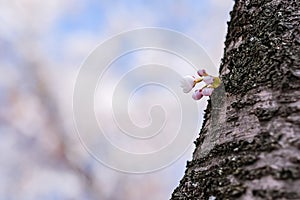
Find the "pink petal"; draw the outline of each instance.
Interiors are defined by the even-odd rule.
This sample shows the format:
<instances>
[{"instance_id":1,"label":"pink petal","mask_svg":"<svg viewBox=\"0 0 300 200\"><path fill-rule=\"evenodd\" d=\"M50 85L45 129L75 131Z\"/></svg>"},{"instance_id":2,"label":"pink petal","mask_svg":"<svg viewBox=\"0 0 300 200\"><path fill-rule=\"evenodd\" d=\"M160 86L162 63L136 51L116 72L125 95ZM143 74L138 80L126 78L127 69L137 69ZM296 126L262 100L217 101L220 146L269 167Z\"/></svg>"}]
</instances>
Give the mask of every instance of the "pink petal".
<instances>
[{"instance_id":1,"label":"pink petal","mask_svg":"<svg viewBox=\"0 0 300 200\"><path fill-rule=\"evenodd\" d=\"M212 88L204 88L202 91L203 96L211 96L212 93L214 89Z\"/></svg>"},{"instance_id":2,"label":"pink petal","mask_svg":"<svg viewBox=\"0 0 300 200\"><path fill-rule=\"evenodd\" d=\"M185 76L181 81L181 86L183 90L184 93L187 93L191 91L195 85L195 81L194 77L190 76Z\"/></svg>"},{"instance_id":3,"label":"pink petal","mask_svg":"<svg viewBox=\"0 0 300 200\"><path fill-rule=\"evenodd\" d=\"M195 100L200 100L203 96L201 91L197 90L193 93L192 98Z\"/></svg>"},{"instance_id":4,"label":"pink petal","mask_svg":"<svg viewBox=\"0 0 300 200\"><path fill-rule=\"evenodd\" d=\"M214 82L214 78L211 76L205 76L203 79L203 81L207 84L212 84Z\"/></svg>"},{"instance_id":5,"label":"pink petal","mask_svg":"<svg viewBox=\"0 0 300 200\"><path fill-rule=\"evenodd\" d=\"M201 76L207 76L206 70L205 69L201 69L197 71L198 75Z\"/></svg>"}]
</instances>

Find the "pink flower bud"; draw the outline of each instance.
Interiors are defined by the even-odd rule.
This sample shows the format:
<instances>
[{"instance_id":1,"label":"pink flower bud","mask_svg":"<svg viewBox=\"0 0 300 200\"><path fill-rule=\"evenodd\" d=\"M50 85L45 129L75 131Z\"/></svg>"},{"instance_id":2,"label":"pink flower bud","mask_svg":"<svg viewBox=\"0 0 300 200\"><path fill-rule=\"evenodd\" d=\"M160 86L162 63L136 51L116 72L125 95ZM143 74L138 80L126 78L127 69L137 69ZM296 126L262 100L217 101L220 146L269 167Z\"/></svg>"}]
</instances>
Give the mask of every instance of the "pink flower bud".
<instances>
[{"instance_id":1,"label":"pink flower bud","mask_svg":"<svg viewBox=\"0 0 300 200\"><path fill-rule=\"evenodd\" d=\"M203 79L203 81L207 84L212 84L214 82L214 78L211 76L205 76Z\"/></svg>"},{"instance_id":2,"label":"pink flower bud","mask_svg":"<svg viewBox=\"0 0 300 200\"><path fill-rule=\"evenodd\" d=\"M203 88L202 91L202 95L205 96L211 96L212 92L213 92L214 88Z\"/></svg>"},{"instance_id":3,"label":"pink flower bud","mask_svg":"<svg viewBox=\"0 0 300 200\"><path fill-rule=\"evenodd\" d=\"M197 90L193 93L192 98L195 100L200 100L203 96L201 90Z\"/></svg>"},{"instance_id":4,"label":"pink flower bud","mask_svg":"<svg viewBox=\"0 0 300 200\"><path fill-rule=\"evenodd\" d=\"M198 75L201 76L205 76L209 75L207 74L205 69L201 69L197 71Z\"/></svg>"}]
</instances>

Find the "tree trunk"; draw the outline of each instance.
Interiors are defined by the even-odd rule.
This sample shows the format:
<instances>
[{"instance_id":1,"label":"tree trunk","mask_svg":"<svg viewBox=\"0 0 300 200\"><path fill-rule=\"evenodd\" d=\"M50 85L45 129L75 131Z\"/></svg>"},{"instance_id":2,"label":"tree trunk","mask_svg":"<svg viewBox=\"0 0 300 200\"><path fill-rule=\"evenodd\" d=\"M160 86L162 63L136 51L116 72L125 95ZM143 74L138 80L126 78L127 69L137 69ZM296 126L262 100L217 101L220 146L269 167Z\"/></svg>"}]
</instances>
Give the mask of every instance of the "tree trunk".
<instances>
[{"instance_id":1,"label":"tree trunk","mask_svg":"<svg viewBox=\"0 0 300 200\"><path fill-rule=\"evenodd\" d=\"M187 168L184 176L179 185L172 194L172 200L186 199L190 200L195 199L300 199L300 78L300 0L236 0L229 25L224 56L220 69L220 73L225 91L220 88L213 94L206 110L204 122L199 137L195 143L196 147L192 161L187 163Z\"/></svg>"}]
</instances>

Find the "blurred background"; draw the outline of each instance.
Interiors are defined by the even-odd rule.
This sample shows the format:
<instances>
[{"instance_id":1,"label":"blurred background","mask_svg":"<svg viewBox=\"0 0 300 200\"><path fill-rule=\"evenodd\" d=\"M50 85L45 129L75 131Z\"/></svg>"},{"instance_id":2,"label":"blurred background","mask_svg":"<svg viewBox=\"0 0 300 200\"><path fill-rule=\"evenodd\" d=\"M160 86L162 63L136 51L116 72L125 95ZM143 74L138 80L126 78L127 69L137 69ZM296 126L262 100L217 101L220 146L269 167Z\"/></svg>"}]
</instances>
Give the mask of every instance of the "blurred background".
<instances>
[{"instance_id":1,"label":"blurred background","mask_svg":"<svg viewBox=\"0 0 300 200\"><path fill-rule=\"evenodd\" d=\"M177 161L169 167L156 172L138 175L122 173L111 169L94 160L83 148L76 134L74 127L72 112L72 93L77 74L82 62L97 45L115 34L136 28L149 27L158 27L172 29L183 33L195 40L204 48L217 68L223 53L224 43L230 11L234 2L230 0L177 0L154 1L136 0L129 1L121 0L53 0L49 1L31 0L0 0L0 157L0 200L71 199L124 200L160 200L169 199L172 192L178 184L184 173L186 162L192 158L193 146ZM200 105L205 109L206 101Z\"/></svg>"}]
</instances>

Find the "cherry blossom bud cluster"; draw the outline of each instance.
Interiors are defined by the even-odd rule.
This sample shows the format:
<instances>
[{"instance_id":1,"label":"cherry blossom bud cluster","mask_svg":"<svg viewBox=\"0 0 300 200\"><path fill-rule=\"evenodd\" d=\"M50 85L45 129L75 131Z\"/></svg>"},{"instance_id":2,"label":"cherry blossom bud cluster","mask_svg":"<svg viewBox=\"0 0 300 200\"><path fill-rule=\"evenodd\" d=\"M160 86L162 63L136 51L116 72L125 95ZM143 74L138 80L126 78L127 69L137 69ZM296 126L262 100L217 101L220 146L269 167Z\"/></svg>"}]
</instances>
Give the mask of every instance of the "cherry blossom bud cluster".
<instances>
[{"instance_id":1,"label":"cherry blossom bud cluster","mask_svg":"<svg viewBox=\"0 0 300 200\"><path fill-rule=\"evenodd\" d=\"M183 90L184 93L188 93L195 87L197 83L199 83L203 81L205 84L205 86L203 88L199 89L197 89L193 92L192 97L195 100L199 100L204 96L211 96L215 88L217 88L221 83L219 77L215 77L208 74L207 73L205 70L206 69L201 69L197 71L197 73L199 76L199 78L197 78L193 76L188 75L184 77L183 78L181 81L181 86Z\"/></svg>"}]
</instances>

